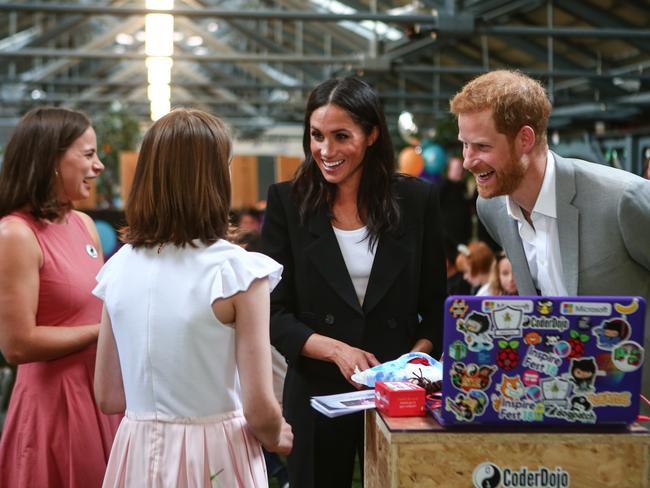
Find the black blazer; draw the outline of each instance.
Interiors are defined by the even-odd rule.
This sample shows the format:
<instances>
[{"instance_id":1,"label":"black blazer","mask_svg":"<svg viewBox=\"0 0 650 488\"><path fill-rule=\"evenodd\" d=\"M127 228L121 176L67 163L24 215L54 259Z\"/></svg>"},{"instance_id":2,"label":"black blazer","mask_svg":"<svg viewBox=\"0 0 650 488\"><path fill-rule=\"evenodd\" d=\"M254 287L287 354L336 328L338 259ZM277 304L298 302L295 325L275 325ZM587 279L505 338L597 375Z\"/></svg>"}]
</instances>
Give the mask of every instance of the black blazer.
<instances>
[{"instance_id":1,"label":"black blazer","mask_svg":"<svg viewBox=\"0 0 650 488\"><path fill-rule=\"evenodd\" d=\"M271 341L289 362L289 373L285 390L285 401L299 391L292 391L291 377L298 373L310 391L297 388L307 395L334 393L352 389L342 376L335 364L303 357L300 353L307 338L313 333L319 333L373 353L383 363L409 351L419 338L428 338L433 344L436 357L441 351L443 308L446 291L446 274L443 244L443 234L438 199L434 186L418 179L395 176L394 188L401 211L401 223L398 230L381 236L378 243L363 306L360 305L328 217L325 212L314 213L304 224L300 224L297 207L290 194L291 182L273 184L269 189L262 238L263 251L284 266L282 279L271 295Z\"/></svg>"}]
</instances>

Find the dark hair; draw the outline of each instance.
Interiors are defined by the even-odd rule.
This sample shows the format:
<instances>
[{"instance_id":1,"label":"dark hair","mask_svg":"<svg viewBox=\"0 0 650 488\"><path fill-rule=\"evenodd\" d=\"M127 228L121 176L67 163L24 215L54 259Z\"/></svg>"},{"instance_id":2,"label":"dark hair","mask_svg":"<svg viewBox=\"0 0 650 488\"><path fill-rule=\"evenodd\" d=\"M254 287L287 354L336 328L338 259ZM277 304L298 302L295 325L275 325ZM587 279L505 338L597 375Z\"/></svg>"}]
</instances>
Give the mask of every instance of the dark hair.
<instances>
[{"instance_id":1,"label":"dark hair","mask_svg":"<svg viewBox=\"0 0 650 488\"><path fill-rule=\"evenodd\" d=\"M249 251L258 252L262 252L261 239L261 233L256 230L247 230L245 231L240 231L235 234L232 240L233 243L237 244L242 247Z\"/></svg>"},{"instance_id":2,"label":"dark hair","mask_svg":"<svg viewBox=\"0 0 650 488\"><path fill-rule=\"evenodd\" d=\"M311 116L314 111L323 106L332 104L344 109L362 129L366 135L370 135L374 127L378 131L378 138L366 151L363 162L363 169L357 199L358 212L367 227L371 246L382 232L395 229L398 225L400 216L397 202L392 190L392 182L396 167L394 149L378 94L365 81L352 77L327 80L316 87L311 93L307 102L304 120L303 145L305 159L299 168L293 182L293 192L299 207L299 214L302 222L313 212L324 208L331 215L337 189L336 185L328 183L323 177L311 153Z\"/></svg>"},{"instance_id":3,"label":"dark hair","mask_svg":"<svg viewBox=\"0 0 650 488\"><path fill-rule=\"evenodd\" d=\"M252 206L246 206L239 208L232 211L234 222L238 226L243 216L249 216L256 220L257 222L261 222L262 218L263 212Z\"/></svg>"},{"instance_id":4,"label":"dark hair","mask_svg":"<svg viewBox=\"0 0 650 488\"><path fill-rule=\"evenodd\" d=\"M229 170L231 143L228 130L220 119L202 111L187 109L176 109L155 122L145 134L138 158L133 184L126 207L126 219L129 226L121 231L123 239L134 247L151 247L168 243L183 247L187 244L194 246L193 240L197 239L207 245L225 237L228 230L231 193Z\"/></svg>"},{"instance_id":5,"label":"dark hair","mask_svg":"<svg viewBox=\"0 0 650 488\"><path fill-rule=\"evenodd\" d=\"M34 217L40 219L56 220L72 208L71 202L60 202L56 191L55 178L56 167L61 157L67 150L91 125L89 118L83 113L65 108L41 107L32 110L25 114L16 127L7 145L0 175L0 218L26 205Z\"/></svg>"}]
</instances>

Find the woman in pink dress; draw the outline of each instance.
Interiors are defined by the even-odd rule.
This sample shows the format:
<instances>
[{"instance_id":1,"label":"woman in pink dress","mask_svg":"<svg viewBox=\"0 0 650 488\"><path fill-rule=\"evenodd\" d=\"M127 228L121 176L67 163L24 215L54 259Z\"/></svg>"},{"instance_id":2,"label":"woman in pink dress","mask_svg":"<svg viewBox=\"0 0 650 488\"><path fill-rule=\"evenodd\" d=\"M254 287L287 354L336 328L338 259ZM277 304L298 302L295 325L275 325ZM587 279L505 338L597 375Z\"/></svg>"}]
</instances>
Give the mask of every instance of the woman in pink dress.
<instances>
[{"instance_id":1,"label":"woman in pink dress","mask_svg":"<svg viewBox=\"0 0 650 488\"><path fill-rule=\"evenodd\" d=\"M126 412L115 439L104 482L104 487L175 487L266 488L267 477L261 445L270 451L288 454L294 437L273 394L269 329L270 290L279 282L282 266L265 255L248 251L227 241L230 195L229 164L232 149L228 133L221 120L198 110L176 110L156 121L144 137L126 210L128 226L122 236L126 243L102 268L94 293L105 301L99 339L95 383L96 397L104 412Z\"/></svg>"},{"instance_id":2,"label":"woman in pink dress","mask_svg":"<svg viewBox=\"0 0 650 488\"><path fill-rule=\"evenodd\" d=\"M100 487L111 446L120 417L103 415L96 406L92 386L101 308L101 302L91 294L95 276L103 260L98 234L91 218L72 209L72 202L89 197L91 181L105 168L97 156L95 132L85 114L66 109L45 107L32 110L20 121L6 148L4 163L0 172L0 350L8 362L18 365L17 377L0 441L0 486L14 488L33 487L64 488Z\"/></svg>"}]
</instances>

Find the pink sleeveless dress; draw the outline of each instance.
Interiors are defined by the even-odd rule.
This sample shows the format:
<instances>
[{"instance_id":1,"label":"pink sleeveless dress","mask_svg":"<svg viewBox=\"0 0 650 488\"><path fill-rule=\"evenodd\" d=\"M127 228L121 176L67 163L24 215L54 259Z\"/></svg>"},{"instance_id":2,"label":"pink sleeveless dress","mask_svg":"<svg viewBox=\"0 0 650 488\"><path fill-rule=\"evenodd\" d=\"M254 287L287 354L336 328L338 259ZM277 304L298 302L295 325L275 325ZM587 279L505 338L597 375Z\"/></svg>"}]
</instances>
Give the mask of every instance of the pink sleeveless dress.
<instances>
[{"instance_id":1,"label":"pink sleeveless dress","mask_svg":"<svg viewBox=\"0 0 650 488\"><path fill-rule=\"evenodd\" d=\"M83 350L55 360L27 363L19 366L16 381L0 441L0 487L23 488L81 488L101 486L114 435L122 416L106 416L100 412L94 400L93 385L96 345L92 344ZM39 221L25 213L14 213L4 218L17 218L29 225L38 240L43 256L36 324L52 326L70 326L91 324L100 322L102 303L90 293L95 285L95 277L101 266L91 237L81 218L74 212L68 212L66 223L50 223Z\"/></svg>"}]
</instances>

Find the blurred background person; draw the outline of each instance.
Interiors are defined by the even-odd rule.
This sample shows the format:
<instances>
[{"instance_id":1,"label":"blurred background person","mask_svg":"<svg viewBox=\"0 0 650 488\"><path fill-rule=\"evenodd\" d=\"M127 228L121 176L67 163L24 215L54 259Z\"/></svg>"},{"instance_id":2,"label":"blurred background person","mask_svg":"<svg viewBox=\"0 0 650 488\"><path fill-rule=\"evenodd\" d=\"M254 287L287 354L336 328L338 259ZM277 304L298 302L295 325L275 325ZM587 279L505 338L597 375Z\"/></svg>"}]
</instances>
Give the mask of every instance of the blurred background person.
<instances>
[{"instance_id":1,"label":"blurred background person","mask_svg":"<svg viewBox=\"0 0 650 488\"><path fill-rule=\"evenodd\" d=\"M66 109L45 107L32 110L22 118L8 143L0 177L0 349L8 361L19 366L0 444L0 487L97 487L101 485L109 451L120 416L104 416L96 406L92 388L99 323L101 316L101 302L91 294L95 277L103 262L102 250L96 229L90 217L73 209L73 202L88 198L93 180L101 174L104 167L97 155L97 141L90 120L82 113Z\"/></svg>"},{"instance_id":2,"label":"blurred background person","mask_svg":"<svg viewBox=\"0 0 650 488\"><path fill-rule=\"evenodd\" d=\"M473 241L468 244L458 246L459 253L456 259L456 266L463 274L464 279L471 285L471 294L484 296L489 294L489 288L490 270L495 257L494 253L490 247L483 241Z\"/></svg>"},{"instance_id":3,"label":"blurred background person","mask_svg":"<svg viewBox=\"0 0 650 488\"><path fill-rule=\"evenodd\" d=\"M463 272L459 270L456 264L459 253L458 246L447 235L445 238L445 254L447 277L447 295L467 295L471 294L471 285L465 280Z\"/></svg>"},{"instance_id":4,"label":"blurred background person","mask_svg":"<svg viewBox=\"0 0 650 488\"><path fill-rule=\"evenodd\" d=\"M263 212L251 206L248 206L234 211L235 222L234 223L240 231L255 231L260 232L262 223Z\"/></svg>"},{"instance_id":5,"label":"blurred background person","mask_svg":"<svg viewBox=\"0 0 650 488\"><path fill-rule=\"evenodd\" d=\"M262 254L249 252L226 240L231 192L229 169L231 142L227 129L219 119L202 111L177 109L157 120L144 137L126 210L127 227L123 233L124 245L101 270L94 293L105 301L100 333L94 391L104 412L127 410L112 449L103 486L173 486L178 488L217 485L227 487L267 487L268 480L260 442L268 450L288 454L292 444L292 434L273 395L269 330L269 291L279 281L282 266Z\"/></svg>"},{"instance_id":6,"label":"blurred background person","mask_svg":"<svg viewBox=\"0 0 650 488\"><path fill-rule=\"evenodd\" d=\"M438 183L440 200L441 213L443 220L443 224L447 238L451 240L456 245L472 241L472 217L474 213L474 200L469 196L465 176L465 172L462 158L456 157L452 157L448 159L446 176Z\"/></svg>"},{"instance_id":7,"label":"blurred background person","mask_svg":"<svg viewBox=\"0 0 650 488\"><path fill-rule=\"evenodd\" d=\"M489 295L493 295L497 296L502 295L517 295L518 293L511 263L504 252L500 251L496 255L491 268L489 282Z\"/></svg>"}]
</instances>

